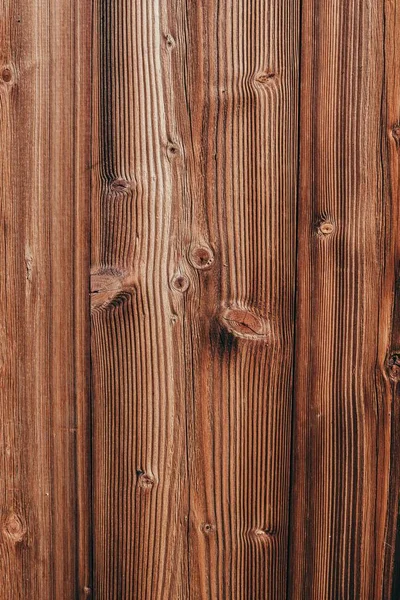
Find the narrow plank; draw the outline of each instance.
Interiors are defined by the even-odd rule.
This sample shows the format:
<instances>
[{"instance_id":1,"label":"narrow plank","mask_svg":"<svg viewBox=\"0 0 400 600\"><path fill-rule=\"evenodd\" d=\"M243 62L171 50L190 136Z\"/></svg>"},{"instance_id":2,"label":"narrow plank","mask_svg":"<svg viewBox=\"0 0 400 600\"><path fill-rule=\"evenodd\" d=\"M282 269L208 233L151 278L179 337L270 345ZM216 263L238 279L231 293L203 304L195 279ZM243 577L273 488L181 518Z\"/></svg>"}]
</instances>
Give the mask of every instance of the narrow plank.
<instances>
[{"instance_id":1,"label":"narrow plank","mask_svg":"<svg viewBox=\"0 0 400 600\"><path fill-rule=\"evenodd\" d=\"M304 0L302 14L301 123L300 176L298 231L298 300L297 304L292 506L289 597L294 599L389 598L398 503L399 471L394 461L399 401L391 393L392 352L398 343L398 333L391 332L395 283L395 265L398 261L398 242L394 242L398 228L397 149L390 130L399 118L397 34L398 18L395 2L370 3L354 0L344 3L337 0Z\"/></svg>"},{"instance_id":2,"label":"narrow plank","mask_svg":"<svg viewBox=\"0 0 400 600\"><path fill-rule=\"evenodd\" d=\"M94 56L92 230L91 282L92 296L93 464L94 594L97 599L180 599L188 597L187 520L188 506L184 365L181 355L181 332L171 298L169 263L173 195L171 159L175 152L168 125L169 93L164 87L164 62L171 41L163 36L166 2L117 0L113 2L95 1Z\"/></svg>"},{"instance_id":3,"label":"narrow plank","mask_svg":"<svg viewBox=\"0 0 400 600\"><path fill-rule=\"evenodd\" d=\"M73 598L86 597L90 588L89 499L89 464L88 326L89 307L87 290L88 254L88 203L90 147L88 120L90 112L90 6L80 6L76 0L33 0L29 2L0 0L0 223L1 264L0 273L0 428L1 458L0 499L0 596L5 599Z\"/></svg>"},{"instance_id":4,"label":"narrow plank","mask_svg":"<svg viewBox=\"0 0 400 600\"><path fill-rule=\"evenodd\" d=\"M113 3L98 2L94 78L94 167L92 208L92 343L94 442L94 573L96 598L270 598L286 596L286 571L290 458L296 203L299 3L285 0L209 2L201 3L119 0Z\"/></svg>"}]
</instances>

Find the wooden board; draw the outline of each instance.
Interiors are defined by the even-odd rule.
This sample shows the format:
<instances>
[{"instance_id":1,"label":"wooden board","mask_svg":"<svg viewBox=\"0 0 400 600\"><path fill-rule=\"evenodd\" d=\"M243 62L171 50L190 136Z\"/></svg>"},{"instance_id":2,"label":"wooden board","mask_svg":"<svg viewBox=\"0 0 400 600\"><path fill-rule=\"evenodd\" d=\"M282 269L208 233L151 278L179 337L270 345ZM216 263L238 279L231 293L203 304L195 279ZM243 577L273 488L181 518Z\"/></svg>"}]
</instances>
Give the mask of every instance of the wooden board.
<instances>
[{"instance_id":1,"label":"wooden board","mask_svg":"<svg viewBox=\"0 0 400 600\"><path fill-rule=\"evenodd\" d=\"M88 375L89 311L87 288L88 261L89 171L90 60L91 22L89 5L83 6L76 0L31 0L27 2L1 0L0 6L0 413L1 474L0 479L0 598L5 599L37 600L86 597L90 588L89 477L90 456Z\"/></svg>"},{"instance_id":2,"label":"wooden board","mask_svg":"<svg viewBox=\"0 0 400 600\"><path fill-rule=\"evenodd\" d=\"M294 400L294 449L291 522L290 599L390 598L399 494L398 444L399 426L397 353L399 349L397 273L399 256L398 247L399 55L398 35L399 7L397 2L326 1L304 0L302 15L301 112L300 182L299 193L295 395Z\"/></svg>"},{"instance_id":3,"label":"wooden board","mask_svg":"<svg viewBox=\"0 0 400 600\"><path fill-rule=\"evenodd\" d=\"M285 598L289 499L297 161L298 51L299 3L285 0L192 3L120 0L96 5L94 80L94 176L92 200L92 321L94 507L94 577L96 598Z\"/></svg>"}]
</instances>

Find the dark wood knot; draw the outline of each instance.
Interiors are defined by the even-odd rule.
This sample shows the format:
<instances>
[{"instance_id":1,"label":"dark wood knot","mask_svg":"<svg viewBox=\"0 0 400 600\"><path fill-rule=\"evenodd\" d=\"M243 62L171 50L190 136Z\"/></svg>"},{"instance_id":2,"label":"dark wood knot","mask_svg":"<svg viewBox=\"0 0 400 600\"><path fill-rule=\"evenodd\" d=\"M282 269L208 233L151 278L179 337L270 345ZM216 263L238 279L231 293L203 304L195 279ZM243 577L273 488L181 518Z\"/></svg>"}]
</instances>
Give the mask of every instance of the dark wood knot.
<instances>
[{"instance_id":1,"label":"dark wood knot","mask_svg":"<svg viewBox=\"0 0 400 600\"><path fill-rule=\"evenodd\" d=\"M394 381L399 381L400 379L400 350L399 352L395 352L390 355L387 362L388 368L389 377Z\"/></svg>"},{"instance_id":2,"label":"dark wood knot","mask_svg":"<svg viewBox=\"0 0 400 600\"><path fill-rule=\"evenodd\" d=\"M183 293L189 288L189 280L185 275L181 274L176 274L178 275L175 275L171 282L171 285L174 290Z\"/></svg>"},{"instance_id":3,"label":"dark wood knot","mask_svg":"<svg viewBox=\"0 0 400 600\"><path fill-rule=\"evenodd\" d=\"M396 123L392 128L391 132L393 137L395 141L398 146L400 145L400 124Z\"/></svg>"},{"instance_id":4,"label":"dark wood knot","mask_svg":"<svg viewBox=\"0 0 400 600\"><path fill-rule=\"evenodd\" d=\"M253 312L241 308L231 307L222 312L220 319L221 323L229 332L235 336L247 339L260 340L266 340L268 336L268 325L267 321Z\"/></svg>"},{"instance_id":5,"label":"dark wood knot","mask_svg":"<svg viewBox=\"0 0 400 600\"><path fill-rule=\"evenodd\" d=\"M22 519L19 515L12 511L7 517L5 522L3 526L3 533L6 538L10 541L15 544L21 542L26 532L26 528L24 523Z\"/></svg>"},{"instance_id":6,"label":"dark wood knot","mask_svg":"<svg viewBox=\"0 0 400 600\"><path fill-rule=\"evenodd\" d=\"M13 77L13 72L11 68L12 67L7 66L2 69L0 74L1 80L5 83L9 83L12 81Z\"/></svg>"},{"instance_id":7,"label":"dark wood knot","mask_svg":"<svg viewBox=\"0 0 400 600\"><path fill-rule=\"evenodd\" d=\"M214 255L212 251L209 247L205 246L196 246L191 249L190 255L190 261L194 268L201 270L206 270L212 267L214 260Z\"/></svg>"},{"instance_id":8,"label":"dark wood knot","mask_svg":"<svg viewBox=\"0 0 400 600\"><path fill-rule=\"evenodd\" d=\"M165 40L167 48L171 50L176 46L176 43L174 37L169 33L165 35Z\"/></svg>"}]
</instances>

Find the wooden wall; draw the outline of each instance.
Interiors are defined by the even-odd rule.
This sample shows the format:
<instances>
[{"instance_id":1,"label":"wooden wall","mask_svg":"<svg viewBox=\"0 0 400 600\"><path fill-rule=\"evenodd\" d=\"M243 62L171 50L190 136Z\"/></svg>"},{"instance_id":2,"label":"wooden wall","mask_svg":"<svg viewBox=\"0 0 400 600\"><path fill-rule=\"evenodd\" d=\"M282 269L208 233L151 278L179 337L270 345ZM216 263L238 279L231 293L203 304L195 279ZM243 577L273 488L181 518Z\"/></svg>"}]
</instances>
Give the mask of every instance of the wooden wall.
<instances>
[{"instance_id":1,"label":"wooden wall","mask_svg":"<svg viewBox=\"0 0 400 600\"><path fill-rule=\"evenodd\" d=\"M400 0L56 0L0 0L0 600L71 600L78 597L105 600L391 600L400 599L400 535L396 535L400 487L400 298L399 294Z\"/></svg>"}]
</instances>

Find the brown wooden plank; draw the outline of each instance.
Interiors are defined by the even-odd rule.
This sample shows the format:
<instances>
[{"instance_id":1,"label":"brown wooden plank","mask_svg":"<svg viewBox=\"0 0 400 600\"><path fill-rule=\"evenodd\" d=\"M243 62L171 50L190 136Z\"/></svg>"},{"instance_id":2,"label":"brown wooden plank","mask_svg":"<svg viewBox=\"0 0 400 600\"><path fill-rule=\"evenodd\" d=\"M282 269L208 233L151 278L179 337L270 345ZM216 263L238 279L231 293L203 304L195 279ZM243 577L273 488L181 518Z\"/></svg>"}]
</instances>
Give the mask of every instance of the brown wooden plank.
<instances>
[{"instance_id":1,"label":"brown wooden plank","mask_svg":"<svg viewBox=\"0 0 400 600\"><path fill-rule=\"evenodd\" d=\"M170 51L166 33L166 8L160 1L95 2L93 136L92 250L91 286L92 290L93 454L94 516L94 569L95 597L99 599L187 598L187 516L188 488L187 484L184 377L184 365L180 357L181 335L171 297L169 259L173 197L170 134L167 120L168 94L164 89L164 60Z\"/></svg>"},{"instance_id":2,"label":"brown wooden plank","mask_svg":"<svg viewBox=\"0 0 400 600\"><path fill-rule=\"evenodd\" d=\"M395 2L365 2L361 0L304 0L302 16L301 117L300 183L298 233L298 285L294 419L294 451L292 499L292 533L289 569L291 574L289 597L295 599L390 598L391 577L398 503L399 470L395 459L398 442L398 400L390 393L395 387L388 376L397 370L389 356L398 349L398 326L392 330L393 301L398 258L398 177L398 148L391 129L399 120L399 98L398 9Z\"/></svg>"},{"instance_id":3,"label":"brown wooden plank","mask_svg":"<svg viewBox=\"0 0 400 600\"><path fill-rule=\"evenodd\" d=\"M86 597L90 584L88 445L89 440L88 353L88 296L87 292L88 250L89 126L90 6L75 0L32 0L28 2L0 0L0 254L0 441L1 445L0 508L0 598L25 600Z\"/></svg>"},{"instance_id":4,"label":"brown wooden plank","mask_svg":"<svg viewBox=\"0 0 400 600\"><path fill-rule=\"evenodd\" d=\"M290 455L296 197L299 3L288 0L208 2L96 2L94 81L94 175L92 203L92 320L95 598L249 598L283 598L286 594L286 572Z\"/></svg>"}]
</instances>

